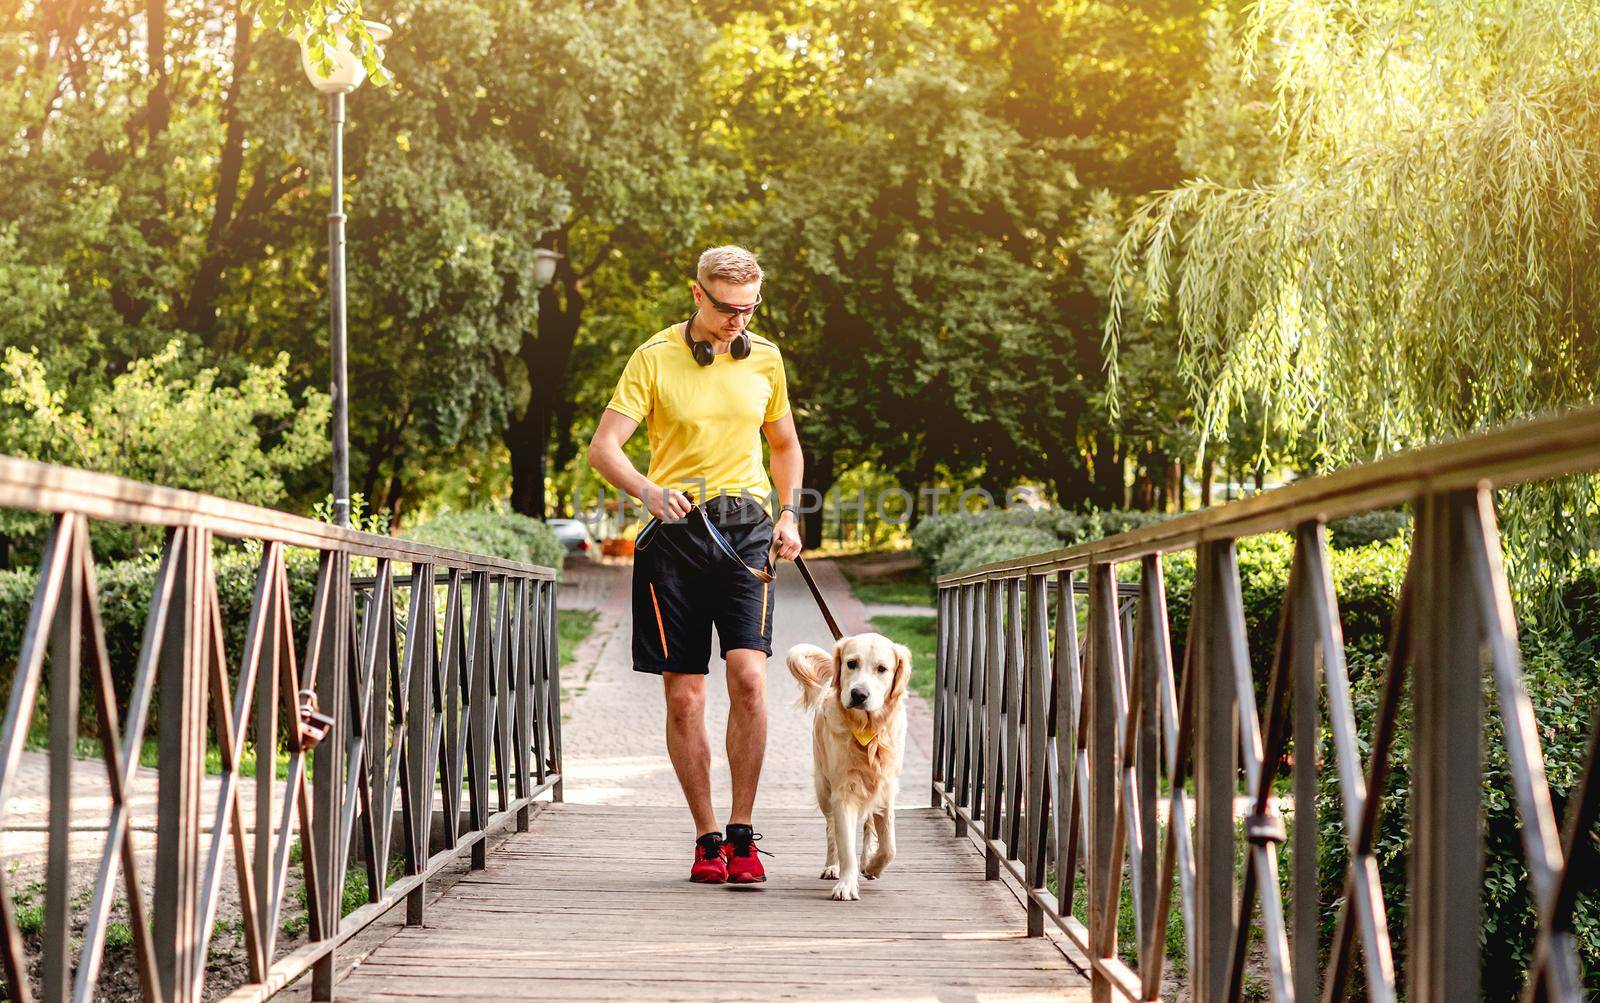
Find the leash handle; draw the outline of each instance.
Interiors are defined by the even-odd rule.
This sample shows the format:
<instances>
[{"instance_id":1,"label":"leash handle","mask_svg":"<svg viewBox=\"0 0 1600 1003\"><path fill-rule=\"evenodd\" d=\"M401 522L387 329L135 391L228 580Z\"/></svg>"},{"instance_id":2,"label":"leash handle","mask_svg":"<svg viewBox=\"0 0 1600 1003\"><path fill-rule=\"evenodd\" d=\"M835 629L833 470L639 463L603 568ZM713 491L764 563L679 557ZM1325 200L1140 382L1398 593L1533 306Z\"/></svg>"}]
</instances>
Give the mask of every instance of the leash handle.
<instances>
[{"instance_id":1,"label":"leash handle","mask_svg":"<svg viewBox=\"0 0 1600 1003\"><path fill-rule=\"evenodd\" d=\"M835 641L841 639L843 635L817 584L802 557L796 555L794 563L801 573L812 594Z\"/></svg>"}]
</instances>

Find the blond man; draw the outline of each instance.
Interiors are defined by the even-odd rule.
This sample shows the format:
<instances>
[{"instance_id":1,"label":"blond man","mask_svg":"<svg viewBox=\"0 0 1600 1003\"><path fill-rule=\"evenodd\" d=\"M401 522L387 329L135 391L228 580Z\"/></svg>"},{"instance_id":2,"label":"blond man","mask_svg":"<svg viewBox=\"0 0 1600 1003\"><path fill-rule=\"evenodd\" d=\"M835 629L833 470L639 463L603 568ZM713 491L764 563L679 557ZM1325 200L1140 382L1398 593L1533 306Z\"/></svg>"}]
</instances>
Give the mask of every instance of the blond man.
<instances>
[{"instance_id":1,"label":"blond man","mask_svg":"<svg viewBox=\"0 0 1600 1003\"><path fill-rule=\"evenodd\" d=\"M706 883L765 881L751 818L766 744L765 669L772 650L773 592L769 554L791 560L802 549L794 501L802 484L803 458L788 399L784 365L777 345L747 329L761 300L762 272L754 254L738 246L706 249L697 264L691 317L652 335L631 354L589 447L590 464L612 485L640 500L653 517L638 536L633 577L633 667L662 677L667 710L666 745L697 832L690 880ZM712 804L705 708L713 626L719 638L730 702L726 747L732 779L732 806L725 829L719 827ZM640 475L621 448L642 421L649 426L649 472ZM770 445L770 481L762 463L761 436Z\"/></svg>"}]
</instances>

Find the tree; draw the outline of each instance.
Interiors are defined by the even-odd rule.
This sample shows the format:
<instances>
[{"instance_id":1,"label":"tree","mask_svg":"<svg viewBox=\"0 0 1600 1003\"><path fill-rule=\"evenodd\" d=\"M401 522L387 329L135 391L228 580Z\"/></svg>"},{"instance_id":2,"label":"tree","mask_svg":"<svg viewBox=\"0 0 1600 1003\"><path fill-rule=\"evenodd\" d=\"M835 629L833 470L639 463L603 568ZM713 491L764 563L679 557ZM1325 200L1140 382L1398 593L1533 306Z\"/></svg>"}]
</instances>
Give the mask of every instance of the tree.
<instances>
[{"instance_id":1,"label":"tree","mask_svg":"<svg viewBox=\"0 0 1600 1003\"><path fill-rule=\"evenodd\" d=\"M701 126L692 96L699 89L701 22L677 5L651 0L545 5L507 28L498 43L517 55L497 91L540 95L538 104L501 105L495 112L515 137L517 158L563 186L565 210L531 243L562 254L554 283L538 292L537 322L525 325L505 377L517 401L505 425L504 440L511 460L513 509L542 519L546 513L547 454L555 436L559 460L574 453L571 421L552 421L564 398L571 357L597 275L636 254L658 257L664 247L685 247L711 170L696 157L695 137Z\"/></svg>"}]
</instances>

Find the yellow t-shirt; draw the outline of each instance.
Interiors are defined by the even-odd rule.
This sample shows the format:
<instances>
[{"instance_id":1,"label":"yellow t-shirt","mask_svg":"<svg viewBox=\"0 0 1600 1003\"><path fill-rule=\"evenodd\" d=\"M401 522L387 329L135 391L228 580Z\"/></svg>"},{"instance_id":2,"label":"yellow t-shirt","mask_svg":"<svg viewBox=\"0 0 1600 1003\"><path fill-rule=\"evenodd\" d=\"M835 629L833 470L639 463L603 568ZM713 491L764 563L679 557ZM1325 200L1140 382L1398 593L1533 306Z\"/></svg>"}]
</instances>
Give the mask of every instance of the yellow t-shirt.
<instances>
[{"instance_id":1,"label":"yellow t-shirt","mask_svg":"<svg viewBox=\"0 0 1600 1003\"><path fill-rule=\"evenodd\" d=\"M762 424L780 419L790 412L783 361L776 344L751 333L752 353L740 361L726 353L715 356L711 366L700 367L684 338L681 322L659 332L638 347L627 362L608 408L647 425L651 452L647 478L654 483L690 493L697 502L721 494L757 496L766 504L772 489L762 460L761 433Z\"/></svg>"}]
</instances>

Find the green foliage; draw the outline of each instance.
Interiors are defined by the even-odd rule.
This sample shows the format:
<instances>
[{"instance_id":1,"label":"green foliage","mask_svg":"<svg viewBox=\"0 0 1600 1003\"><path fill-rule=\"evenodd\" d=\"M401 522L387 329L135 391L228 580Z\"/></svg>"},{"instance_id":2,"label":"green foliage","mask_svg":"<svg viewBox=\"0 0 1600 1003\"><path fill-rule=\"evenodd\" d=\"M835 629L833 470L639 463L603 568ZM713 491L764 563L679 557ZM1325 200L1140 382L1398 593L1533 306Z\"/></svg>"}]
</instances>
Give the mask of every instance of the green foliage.
<instances>
[{"instance_id":1,"label":"green foliage","mask_svg":"<svg viewBox=\"0 0 1600 1003\"><path fill-rule=\"evenodd\" d=\"M99 562L95 571L109 662L119 706L126 706L137 667L137 660L159 568L157 556ZM254 549L218 544L214 563L225 649L230 659L236 659L244 647L260 560ZM13 656L19 649L37 584L36 570L0 572L0 650ZM295 624L309 623L319 565L316 553L292 548L286 552L291 611ZM98 727L91 719L93 700L83 701L84 731L98 736ZM9 686L15 658L9 658L0 668L0 686Z\"/></svg>"},{"instance_id":2,"label":"green foliage","mask_svg":"<svg viewBox=\"0 0 1600 1003\"><path fill-rule=\"evenodd\" d=\"M1267 428L1298 440L1306 461L1324 468L1590 401L1600 383L1600 342L1584 336L1600 308L1600 259L1585 250L1600 240L1600 185L1587 165L1600 155L1600 99L1589 70L1600 53L1600 8L1583 0L1468 0L1443 17L1433 5L1361 0L1336 8L1294 0L1256 3L1247 25L1214 37L1213 80L1232 103L1237 134L1264 154L1246 166L1204 158L1198 135L1227 136L1196 126L1191 181L1152 196L1129 220L1115 258L1105 339L1114 379L1129 318L1177 326L1172 351L1204 434L1222 437L1244 409L1260 414ZM1508 552L1530 556L1518 577L1534 580L1568 553L1595 545L1600 485L1592 476L1512 492L1502 506ZM1190 111L1209 125L1227 112L1199 98ZM1522 591L1546 591L1547 581L1521 581Z\"/></svg>"},{"instance_id":3,"label":"green foliage","mask_svg":"<svg viewBox=\"0 0 1600 1003\"><path fill-rule=\"evenodd\" d=\"M132 930L128 922L114 921L107 926L104 941L104 947L108 950L121 950L131 947L133 942Z\"/></svg>"},{"instance_id":4,"label":"green foliage","mask_svg":"<svg viewBox=\"0 0 1600 1003\"><path fill-rule=\"evenodd\" d=\"M15 455L104 471L133 479L204 492L259 505L270 505L284 497L283 476L323 460L328 452L325 429L329 413L328 395L308 389L297 402L285 386L289 357L281 352L268 367L248 366L236 385L219 384L219 370L195 367L183 359L181 343L172 340L155 356L136 360L106 388L90 388L82 408L74 408L62 379L52 380L37 352L6 349L0 403L6 410L0 449Z\"/></svg>"},{"instance_id":5,"label":"green foliage","mask_svg":"<svg viewBox=\"0 0 1600 1003\"><path fill-rule=\"evenodd\" d=\"M1160 513L1117 510L1083 512L1052 508L1035 509L1013 508L948 514L924 519L912 532L913 549L936 576L994 561L1049 551L1140 528L1166 518Z\"/></svg>"},{"instance_id":6,"label":"green foliage","mask_svg":"<svg viewBox=\"0 0 1600 1003\"><path fill-rule=\"evenodd\" d=\"M442 514L402 534L406 538L435 546L497 556L510 560L561 569L564 557L564 548L551 529L543 522L512 512L479 510L481 511Z\"/></svg>"},{"instance_id":7,"label":"green foliage","mask_svg":"<svg viewBox=\"0 0 1600 1003\"><path fill-rule=\"evenodd\" d=\"M1026 525L995 522L975 529L956 540L935 559L933 567L935 575L942 575L991 563L1059 549L1059 538L1045 530Z\"/></svg>"},{"instance_id":8,"label":"green foliage","mask_svg":"<svg viewBox=\"0 0 1600 1003\"><path fill-rule=\"evenodd\" d=\"M936 663L937 617L912 615L875 616L871 621L871 629L909 647L912 657L911 689L927 700L933 700Z\"/></svg>"},{"instance_id":9,"label":"green foliage","mask_svg":"<svg viewBox=\"0 0 1600 1003\"><path fill-rule=\"evenodd\" d=\"M1336 549L1350 549L1409 535L1411 526L1411 518L1408 512L1396 510L1385 510L1358 514L1329 521L1327 525L1329 544Z\"/></svg>"},{"instance_id":10,"label":"green foliage","mask_svg":"<svg viewBox=\"0 0 1600 1003\"><path fill-rule=\"evenodd\" d=\"M288 356L280 353L269 366L246 365L235 382L224 382L217 369L197 367L184 358L179 341L173 341L154 356L137 359L106 386L73 387L69 375L51 375L37 351L6 348L0 368L0 452L106 472L142 481L203 492L258 505L273 505L284 500L286 479L326 458L329 447L325 433L330 406L327 394L307 388L297 400L286 387ZM128 556L156 541L154 530L99 526L95 538L103 551ZM37 516L7 513L0 523L12 536L38 542L45 523Z\"/></svg>"}]
</instances>

